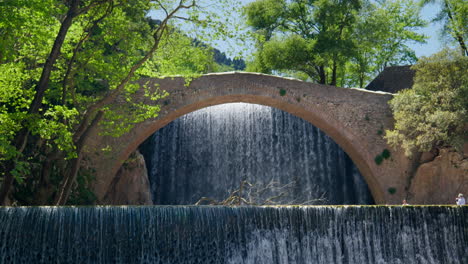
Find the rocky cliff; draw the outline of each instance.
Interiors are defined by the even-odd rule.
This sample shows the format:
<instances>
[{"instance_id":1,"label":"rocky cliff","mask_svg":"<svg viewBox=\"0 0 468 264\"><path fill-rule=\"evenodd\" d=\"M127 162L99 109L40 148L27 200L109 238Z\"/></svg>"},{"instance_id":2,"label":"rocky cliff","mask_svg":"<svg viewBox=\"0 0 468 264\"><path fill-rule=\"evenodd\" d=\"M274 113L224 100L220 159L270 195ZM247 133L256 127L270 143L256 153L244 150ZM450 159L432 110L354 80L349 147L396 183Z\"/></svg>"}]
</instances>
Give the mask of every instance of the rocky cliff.
<instances>
[{"instance_id":1,"label":"rocky cliff","mask_svg":"<svg viewBox=\"0 0 468 264\"><path fill-rule=\"evenodd\" d=\"M468 157L462 155L452 149L442 149L436 153L424 153L421 158L421 163L411 181L408 196L410 204L454 204L457 193L463 193L466 197L468 194Z\"/></svg>"}]
</instances>

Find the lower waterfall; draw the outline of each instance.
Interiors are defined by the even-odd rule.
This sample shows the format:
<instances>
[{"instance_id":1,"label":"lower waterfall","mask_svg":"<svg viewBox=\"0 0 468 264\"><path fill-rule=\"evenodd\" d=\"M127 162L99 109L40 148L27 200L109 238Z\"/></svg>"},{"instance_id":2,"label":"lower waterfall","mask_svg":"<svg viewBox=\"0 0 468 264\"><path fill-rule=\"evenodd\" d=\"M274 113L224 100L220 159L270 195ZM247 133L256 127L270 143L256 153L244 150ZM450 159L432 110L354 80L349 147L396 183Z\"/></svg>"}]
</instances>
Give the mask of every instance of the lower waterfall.
<instances>
[{"instance_id":1,"label":"lower waterfall","mask_svg":"<svg viewBox=\"0 0 468 264\"><path fill-rule=\"evenodd\" d=\"M405 206L386 207L380 206L323 207L319 206L257 207L163 206L143 207L0 207L0 263L158 263L165 264L206 263L287 264L340 263L381 264L446 263L457 264L468 263L468 207L442 206L419 207Z\"/></svg>"},{"instance_id":2,"label":"lower waterfall","mask_svg":"<svg viewBox=\"0 0 468 264\"><path fill-rule=\"evenodd\" d=\"M363 178L350 158L335 142L319 129L304 120L278 109L260 105L241 103L231 103L204 108L181 117L161 129L140 146L141 153L145 156L154 204L167 205L182 205L193 204L203 197L208 197L219 201L228 196L230 191L238 189L241 181L245 180L254 185L265 186L274 182L281 186L289 186L288 195L274 201L279 204L374 204L373 199Z\"/></svg>"}]
</instances>

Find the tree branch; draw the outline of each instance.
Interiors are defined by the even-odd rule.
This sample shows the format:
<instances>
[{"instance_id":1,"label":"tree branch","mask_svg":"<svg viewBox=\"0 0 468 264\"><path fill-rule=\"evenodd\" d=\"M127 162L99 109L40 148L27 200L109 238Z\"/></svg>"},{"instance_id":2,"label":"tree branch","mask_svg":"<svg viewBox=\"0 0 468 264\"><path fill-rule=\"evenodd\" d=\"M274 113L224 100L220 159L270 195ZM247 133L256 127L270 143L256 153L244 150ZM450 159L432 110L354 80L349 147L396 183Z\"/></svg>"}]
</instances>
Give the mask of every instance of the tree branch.
<instances>
[{"instance_id":1,"label":"tree branch","mask_svg":"<svg viewBox=\"0 0 468 264\"><path fill-rule=\"evenodd\" d=\"M68 174L64 176L61 185L58 189L58 192L54 202L55 205L64 205L68 199L74 182L75 182L79 169L81 161L83 157L82 152L83 147L85 146L93 128L97 127L98 123L103 119L104 113L103 111L99 111L96 115L91 124L87 128L85 132L76 145L76 149L77 157L72 161L72 165Z\"/></svg>"},{"instance_id":2,"label":"tree branch","mask_svg":"<svg viewBox=\"0 0 468 264\"><path fill-rule=\"evenodd\" d=\"M91 116L97 111L110 103L117 98L118 95L122 92L126 85L134 75L137 69L141 67L148 59L152 57L154 52L158 49L162 37L167 28L167 24L170 19L181 9L188 8L195 6L195 1L193 1L192 5L185 6L181 4L174 9L161 23L158 28L153 35L154 41L155 41L152 47L143 58L136 62L131 68L125 77L121 81L117 87L109 94L88 108L76 132L73 137L74 142L77 142L80 138L85 130ZM179 2L182 3L183 1Z\"/></svg>"},{"instance_id":3,"label":"tree branch","mask_svg":"<svg viewBox=\"0 0 468 264\"><path fill-rule=\"evenodd\" d=\"M108 2L110 3L104 14L100 17L92 22L92 24L87 30L85 29L86 34L81 38L75 48L74 48L72 57L67 64L67 70L63 79L62 90L62 105L66 105L66 99L67 87L69 83L69 77L71 73L73 66L73 64L76 59L79 50L82 46L85 41L91 36L93 31L102 20L112 13L113 7L113 1Z\"/></svg>"}]
</instances>

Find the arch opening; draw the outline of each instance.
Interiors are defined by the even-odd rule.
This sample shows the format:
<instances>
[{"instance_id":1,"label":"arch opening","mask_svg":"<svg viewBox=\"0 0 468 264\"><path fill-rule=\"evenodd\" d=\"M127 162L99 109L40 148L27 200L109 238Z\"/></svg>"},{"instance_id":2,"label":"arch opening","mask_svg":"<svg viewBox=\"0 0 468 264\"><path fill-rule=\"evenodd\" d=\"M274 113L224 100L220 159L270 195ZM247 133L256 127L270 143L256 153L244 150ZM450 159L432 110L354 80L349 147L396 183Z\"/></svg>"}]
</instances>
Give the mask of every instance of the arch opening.
<instances>
[{"instance_id":1,"label":"arch opening","mask_svg":"<svg viewBox=\"0 0 468 264\"><path fill-rule=\"evenodd\" d=\"M290 186L287 192L295 192L284 199L278 199L278 203L355 204L370 204L375 203L366 183L351 159L333 139L300 115L302 114L283 103L279 106L289 108L288 112L276 107L254 104L238 103L234 104L222 104L201 109L182 116L160 129L140 147L145 156L151 180L154 204L192 204L202 197L208 197L218 200L226 198L229 192L239 187L241 181L246 180L259 187L266 186L276 181L280 187ZM256 98L255 103L263 101ZM261 200L266 198L256 197Z\"/></svg>"}]
</instances>

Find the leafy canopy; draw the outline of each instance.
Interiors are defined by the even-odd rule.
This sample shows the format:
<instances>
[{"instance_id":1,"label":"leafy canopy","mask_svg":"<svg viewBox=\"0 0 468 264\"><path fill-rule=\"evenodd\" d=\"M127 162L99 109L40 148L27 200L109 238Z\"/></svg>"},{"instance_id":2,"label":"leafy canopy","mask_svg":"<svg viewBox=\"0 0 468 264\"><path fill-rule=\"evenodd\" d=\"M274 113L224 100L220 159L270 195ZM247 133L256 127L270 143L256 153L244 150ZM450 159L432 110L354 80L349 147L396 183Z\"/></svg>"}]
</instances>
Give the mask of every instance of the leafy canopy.
<instances>
[{"instance_id":1,"label":"leafy canopy","mask_svg":"<svg viewBox=\"0 0 468 264\"><path fill-rule=\"evenodd\" d=\"M252 71L290 73L297 75L306 75L308 79L319 83L346 86L356 86L363 87L364 83L369 80L372 75L389 65L404 63L411 63L415 61L414 51L410 50L407 45L408 41L424 42L424 35L414 32L426 24L419 17L419 7L412 1L395 0L379 1L375 2L363 0L317 0L313 1L299 0L258 0L247 5L244 11L249 26L255 31L257 42L257 51L252 62L248 65L248 70Z\"/></svg>"},{"instance_id":2,"label":"leafy canopy","mask_svg":"<svg viewBox=\"0 0 468 264\"><path fill-rule=\"evenodd\" d=\"M362 87L376 76L376 73L382 72L387 66L398 65L412 64L416 62L416 56L414 50L410 49L408 45L410 42L425 43L425 36L415 31L427 25L419 16L420 8L411 1L394 0L396 1L365 2L358 17L352 37L356 47L354 53L346 65L346 69L347 75L342 86L352 86L356 85Z\"/></svg>"},{"instance_id":3,"label":"leafy canopy","mask_svg":"<svg viewBox=\"0 0 468 264\"><path fill-rule=\"evenodd\" d=\"M13 1L0 1L0 108L0 202L2 205L15 182L13 198L23 204L47 204L60 189L64 193L57 202L63 204L67 199L69 190L77 180L76 173L81 161L90 130L98 126L105 135L118 136L130 130L134 124L158 115L160 109L159 100L166 96L168 92L158 89L151 91L145 88L148 104L134 102L133 95L140 87L134 82L142 77L158 77L177 74L194 76L220 68L213 61L213 52L211 48L196 42L175 21L190 23L198 28L211 27L212 34L220 37L229 33L221 23L216 23L220 18L216 13L202 9L207 1L174 0L15 0ZM124 107L114 108L112 104L117 97L128 102ZM152 19L147 16L151 10L158 10L157 19ZM216 0L217 4L228 4L229 0Z\"/></svg>"}]
</instances>

